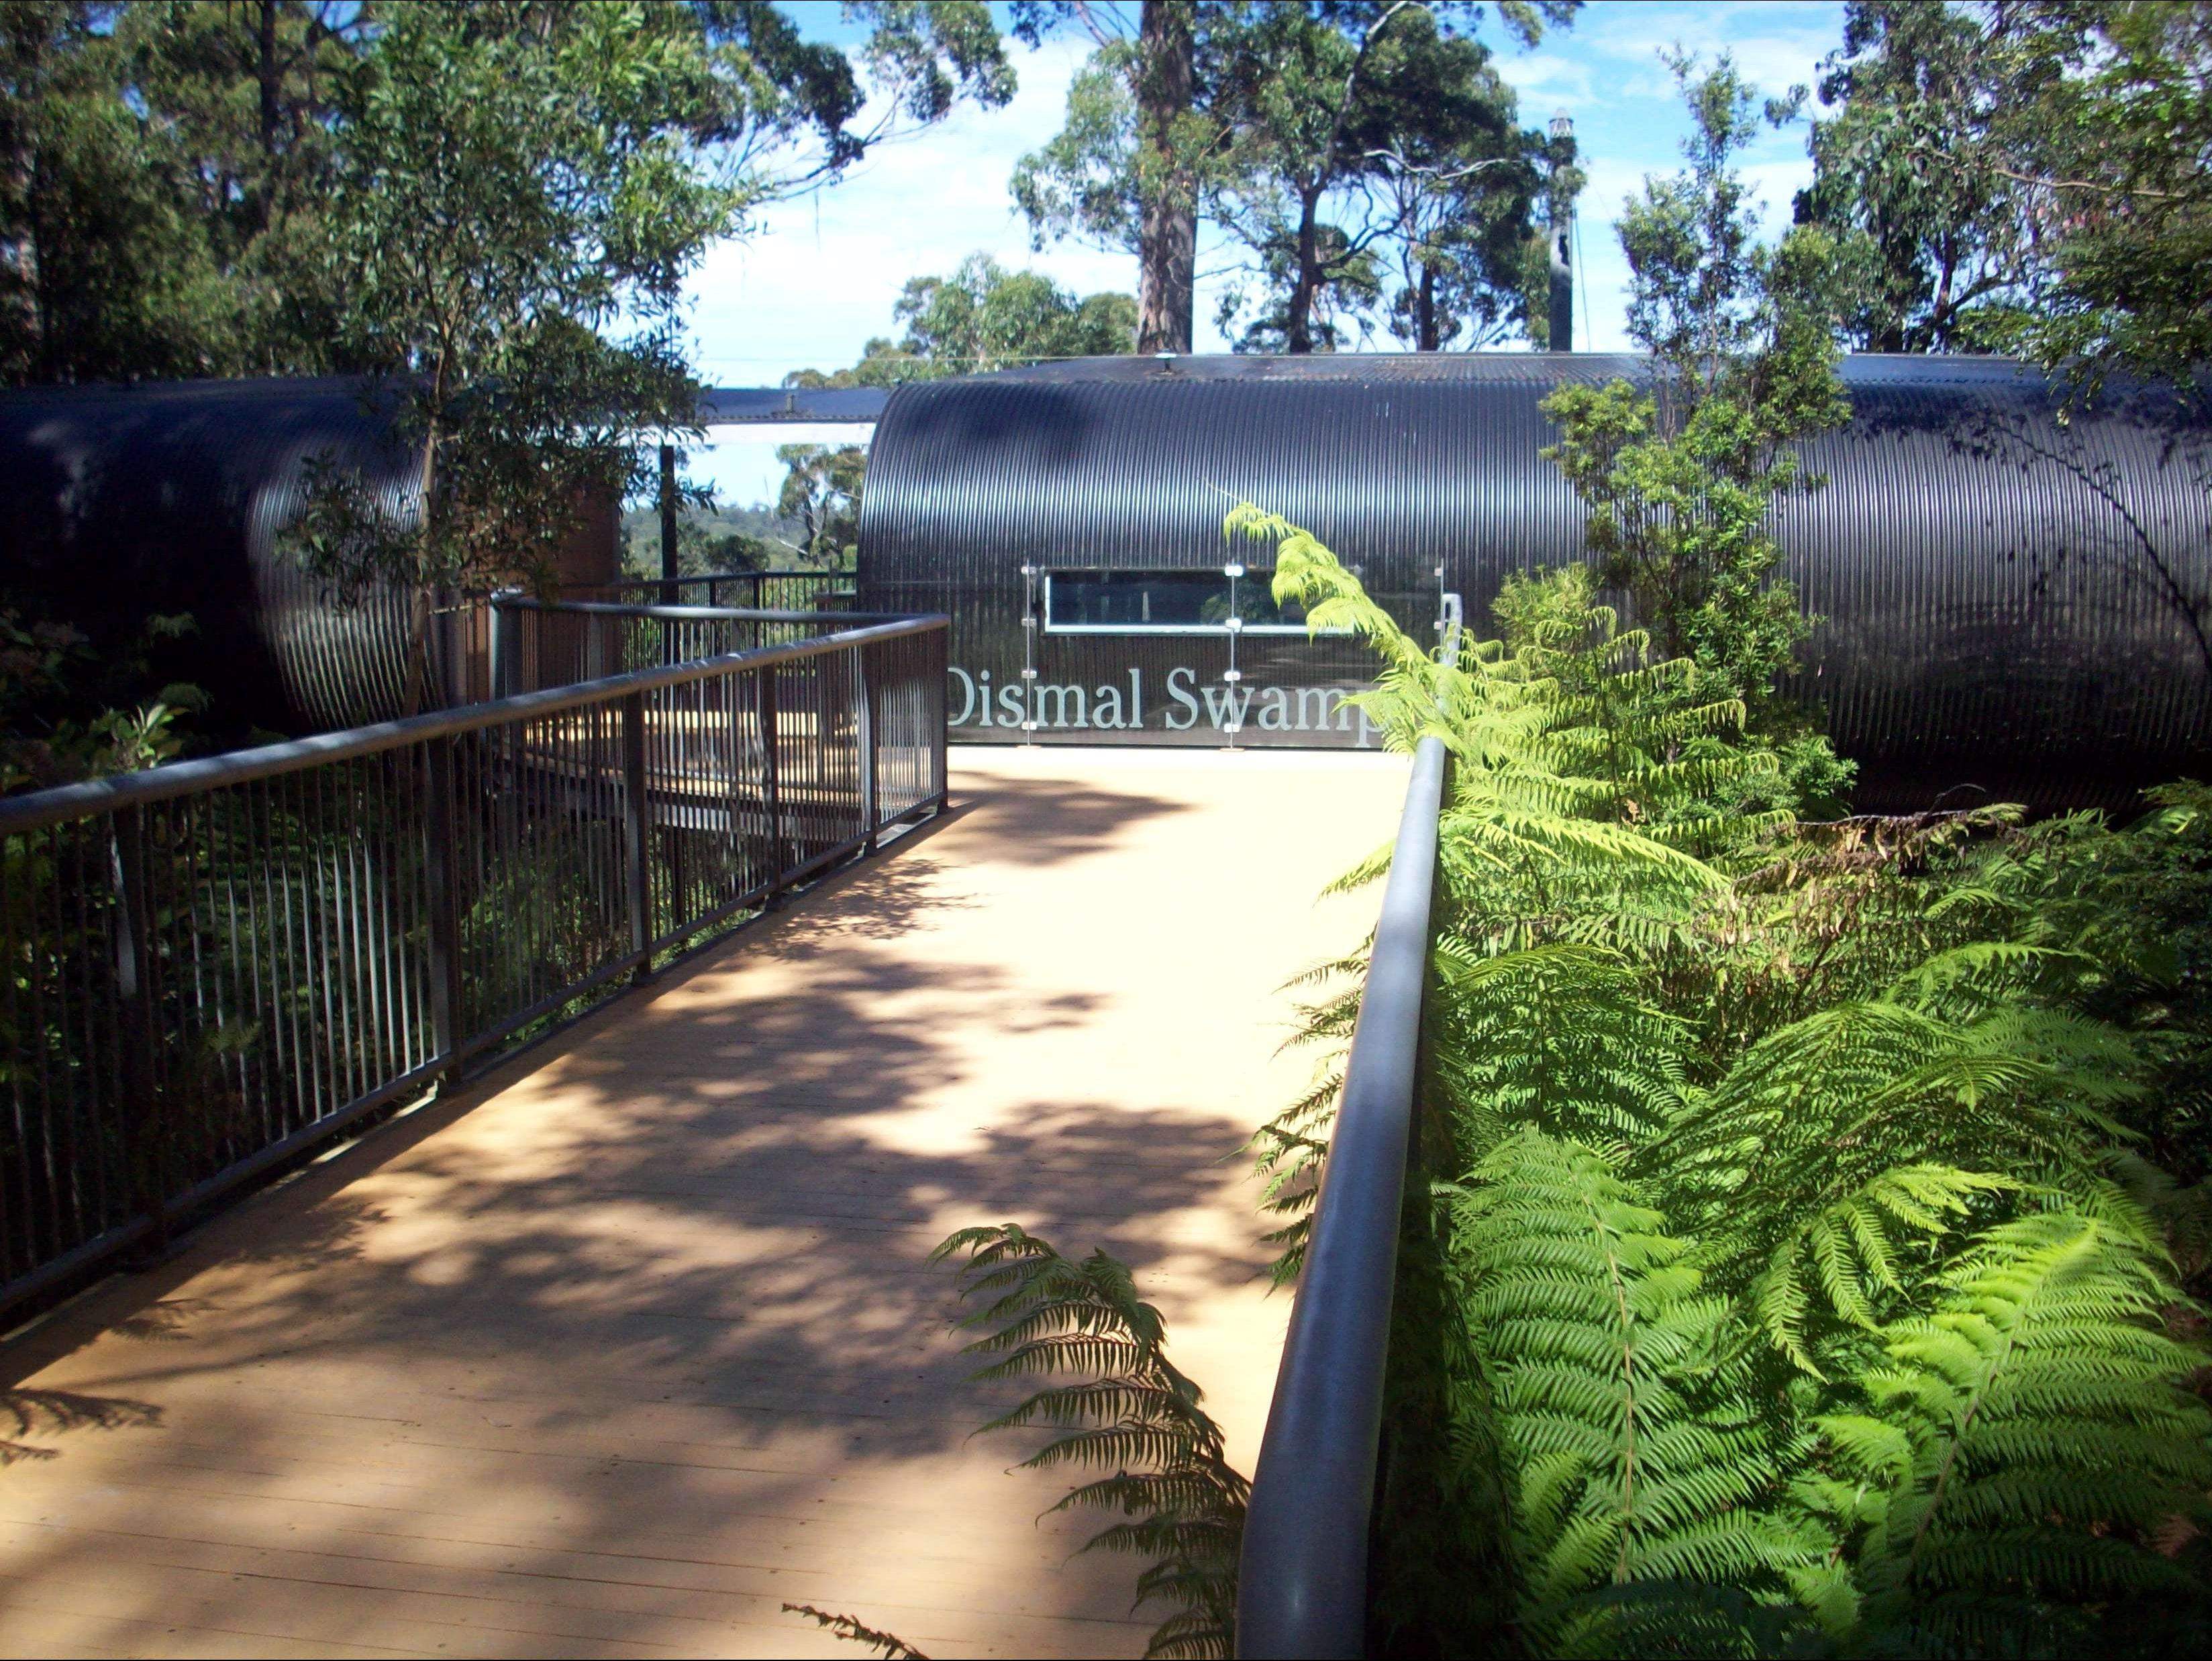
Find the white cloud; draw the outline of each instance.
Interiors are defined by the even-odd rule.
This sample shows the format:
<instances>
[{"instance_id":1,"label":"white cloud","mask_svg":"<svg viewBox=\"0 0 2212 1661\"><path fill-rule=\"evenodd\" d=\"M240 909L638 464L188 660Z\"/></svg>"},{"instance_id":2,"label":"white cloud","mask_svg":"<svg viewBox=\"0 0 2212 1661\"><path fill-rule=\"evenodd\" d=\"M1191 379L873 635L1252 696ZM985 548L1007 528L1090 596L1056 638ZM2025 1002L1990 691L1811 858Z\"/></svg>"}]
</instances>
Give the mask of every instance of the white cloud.
<instances>
[{"instance_id":1,"label":"white cloud","mask_svg":"<svg viewBox=\"0 0 2212 1661\"><path fill-rule=\"evenodd\" d=\"M1068 82L1088 51L1088 43L1066 40L1016 55L1021 88L1008 106L993 112L966 107L934 129L878 148L835 187L761 211L750 236L717 246L690 286L701 369L708 380L725 385L773 385L793 368L832 368L857 360L868 338L896 333L892 307L908 277L949 272L967 254L984 251L1010 265L1041 270L1080 292L1134 286L1132 259L1069 244L1032 253L1026 224L1012 207L1006 185L1017 160L1048 140L1060 125Z\"/></svg>"}]
</instances>

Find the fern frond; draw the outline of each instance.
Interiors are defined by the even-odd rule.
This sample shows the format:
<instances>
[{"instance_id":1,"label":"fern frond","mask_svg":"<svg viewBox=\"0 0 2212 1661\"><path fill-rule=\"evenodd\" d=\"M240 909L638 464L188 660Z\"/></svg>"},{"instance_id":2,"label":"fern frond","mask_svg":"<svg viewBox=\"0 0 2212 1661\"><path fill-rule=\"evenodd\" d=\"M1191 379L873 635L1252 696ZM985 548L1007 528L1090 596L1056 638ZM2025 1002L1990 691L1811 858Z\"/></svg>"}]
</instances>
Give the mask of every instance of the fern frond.
<instances>
[{"instance_id":1,"label":"fern frond","mask_svg":"<svg viewBox=\"0 0 2212 1661\"><path fill-rule=\"evenodd\" d=\"M1079 1375L1071 1382L1041 1389L982 1427L985 1432L1048 1427L1066 1432L1032 1451L1020 1468L1101 1469L1108 1474L1077 1486L1050 1509L1099 1511L1122 1518L1092 1534L1081 1550L1127 1553L1152 1560L1137 1583L1137 1604L1162 1600L1177 1609L1155 1632L1147 1656L1228 1656L1233 1634L1236 1573L1249 1482L1226 1463L1221 1430L1203 1409L1200 1389L1166 1359L1164 1324L1154 1307L1139 1300L1130 1269L1101 1250L1073 1261L1015 1224L957 1231L931 1255L933 1262L963 1253L963 1296L988 1299L955 1329L981 1332L963 1353L996 1358L977 1373L979 1379Z\"/></svg>"},{"instance_id":2,"label":"fern frond","mask_svg":"<svg viewBox=\"0 0 2212 1661\"><path fill-rule=\"evenodd\" d=\"M1832 1476L1797 1485L1801 1501L1853 1536L1866 1600L1864 1641L1960 1648L2045 1642L2056 1607L2149 1590L2187 1590L2181 1571L2143 1542L2166 1518L2201 1514L2212 1478L2212 1414L2182 1386L2202 1358L2156 1329L2158 1312L2178 1295L2139 1239L2092 1216L2061 1210L2027 1215L1988 1229L1939 1281L1942 1295L1929 1313L1892 1323L1881 1337L1887 1360L1855 1381L1866 1408L1819 1417Z\"/></svg>"},{"instance_id":3,"label":"fern frond","mask_svg":"<svg viewBox=\"0 0 2212 1661\"><path fill-rule=\"evenodd\" d=\"M896 1635L868 1627L851 1615L827 1612L811 1605L786 1603L781 1605L782 1611L802 1615L841 1639L857 1643L890 1661L929 1661L924 1653Z\"/></svg>"},{"instance_id":4,"label":"fern frond","mask_svg":"<svg viewBox=\"0 0 2212 1661\"><path fill-rule=\"evenodd\" d=\"M1693 1577L1784 1590L1783 1570L1815 1565L1818 1542L1757 1503L1779 1472L1772 1438L1743 1417L1714 1384L1731 1311L1726 1300L1705 1294L1687 1242L1664 1232L1664 1221L1599 1150L1528 1129L1507 1137L1450 1195L1453 1259L1462 1304L1493 1384L1500 1431L1517 1477L1524 1621L1545 1648L1587 1652L1618 1630L1620 1587Z\"/></svg>"}]
</instances>

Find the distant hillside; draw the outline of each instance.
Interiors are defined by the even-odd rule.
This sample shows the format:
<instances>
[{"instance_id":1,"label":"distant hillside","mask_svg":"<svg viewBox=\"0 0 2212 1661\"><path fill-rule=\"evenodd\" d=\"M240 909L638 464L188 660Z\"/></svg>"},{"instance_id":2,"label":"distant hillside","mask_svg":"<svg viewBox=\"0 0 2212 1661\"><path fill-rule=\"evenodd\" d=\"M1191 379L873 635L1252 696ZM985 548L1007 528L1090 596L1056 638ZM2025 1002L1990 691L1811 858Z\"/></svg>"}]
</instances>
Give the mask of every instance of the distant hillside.
<instances>
[{"instance_id":1,"label":"distant hillside","mask_svg":"<svg viewBox=\"0 0 2212 1661\"><path fill-rule=\"evenodd\" d=\"M804 527L779 515L769 504L746 506L719 504L710 512L685 511L679 524L680 569L686 575L750 569L786 570L813 569L793 545L804 539ZM623 514L623 533L625 567L635 575L659 575L660 571L660 523L657 507L631 508Z\"/></svg>"}]
</instances>

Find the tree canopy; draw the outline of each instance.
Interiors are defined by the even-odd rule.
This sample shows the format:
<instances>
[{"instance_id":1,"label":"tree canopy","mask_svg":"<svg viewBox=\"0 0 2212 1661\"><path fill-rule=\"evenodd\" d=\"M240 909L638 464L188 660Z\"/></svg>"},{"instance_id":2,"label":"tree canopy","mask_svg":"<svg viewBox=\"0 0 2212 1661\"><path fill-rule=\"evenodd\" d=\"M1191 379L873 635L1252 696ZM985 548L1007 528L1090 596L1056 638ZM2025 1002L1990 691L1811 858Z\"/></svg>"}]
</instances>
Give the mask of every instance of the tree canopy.
<instances>
[{"instance_id":1,"label":"tree canopy","mask_svg":"<svg viewBox=\"0 0 2212 1661\"><path fill-rule=\"evenodd\" d=\"M895 318L907 326L900 339L872 338L858 364L832 372L801 370L787 376L786 385L811 387L897 385L909 380L988 371L1038 361L1127 353L1134 348L1138 307L1130 295L1109 290L1080 298L1040 272L1009 271L986 252L969 255L949 277L922 276L909 279L894 308Z\"/></svg>"},{"instance_id":2,"label":"tree canopy","mask_svg":"<svg viewBox=\"0 0 2212 1661\"><path fill-rule=\"evenodd\" d=\"M1179 9L1181 35L1154 27L1149 4L1136 39L1094 26L1099 46L1072 85L1064 130L1017 167L1012 193L1041 242L1071 235L1137 252L1145 295L1194 265L1183 240L1199 216L1219 224L1238 252L1218 320L1247 349L1303 352L1355 344L1381 327L1419 350L1492 344L1527 326L1533 210L1542 197L1572 184L1572 147L1519 125L1516 102L1476 33L1486 9L1472 4L1378 0L1259 5L1227 0ZM1525 45L1572 18L1574 3L1499 6L1507 30ZM1096 21L1093 8L1027 7L1030 35L1070 12ZM1189 350L1187 322L1179 340L1146 335L1139 350Z\"/></svg>"}]
</instances>

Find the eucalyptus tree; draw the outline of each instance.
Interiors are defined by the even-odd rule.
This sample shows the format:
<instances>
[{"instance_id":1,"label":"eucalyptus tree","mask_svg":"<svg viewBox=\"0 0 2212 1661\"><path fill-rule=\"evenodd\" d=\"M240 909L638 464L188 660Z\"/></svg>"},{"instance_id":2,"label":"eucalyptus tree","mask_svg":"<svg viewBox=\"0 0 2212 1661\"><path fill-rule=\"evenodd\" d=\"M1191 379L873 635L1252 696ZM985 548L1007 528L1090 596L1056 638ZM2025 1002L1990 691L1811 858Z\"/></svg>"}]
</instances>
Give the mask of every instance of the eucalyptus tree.
<instances>
[{"instance_id":1,"label":"eucalyptus tree","mask_svg":"<svg viewBox=\"0 0 2212 1661\"><path fill-rule=\"evenodd\" d=\"M2020 187L1992 162L1990 152L2005 101L1983 19L1960 8L1856 0L1846 9L1843 47L1825 62L1820 100L1836 113L1811 126L1814 181L1796 200L1796 218L1834 232L1848 292L1843 325L1850 344L1867 350L1900 352L1986 350L1996 319L2018 295L2025 251L2019 237Z\"/></svg>"},{"instance_id":2,"label":"eucalyptus tree","mask_svg":"<svg viewBox=\"0 0 2212 1661\"><path fill-rule=\"evenodd\" d=\"M1234 133L1226 182L1215 198L1222 227L1245 250L1258 290L1244 343L1299 354L1345 344L1350 326L1380 299L1390 242L1407 232L1403 198L1409 189L1417 199L1437 182L1462 186L1459 210L1468 211L1465 188L1519 197L1523 223L1529 194L1522 169L1509 168L1519 148L1512 94L1489 68L1489 51L1467 32L1482 21L1483 7L1387 0L1352 3L1232 8L1222 18L1217 107ZM1568 21L1571 4L1501 6L1507 27L1526 44L1540 40L1545 23ZM1246 296L1233 293L1223 306L1224 326ZM1437 244L1426 264L1443 264Z\"/></svg>"},{"instance_id":3,"label":"eucalyptus tree","mask_svg":"<svg viewBox=\"0 0 2212 1661\"><path fill-rule=\"evenodd\" d=\"M2033 0L1987 9L1984 46L2001 93L1992 128L1993 150L1971 159L2020 198L2017 220L2033 292L2012 320L2008 339L2046 363L2094 380L2113 368L2151 375L2200 395L2202 365L2212 361L2212 303L2202 276L2212 260L2212 16L2204 7L2153 5L2112 0Z\"/></svg>"},{"instance_id":4,"label":"eucalyptus tree","mask_svg":"<svg viewBox=\"0 0 2212 1661\"><path fill-rule=\"evenodd\" d=\"M1135 254L1139 270L1137 350L1188 352L1193 345L1197 222L1206 184L1224 155L1224 133L1206 108L1198 43L1212 25L1216 0L1141 0L1135 9L1091 0L1014 0L1014 33L1034 46L1056 29L1079 26L1095 44L1093 57L1072 82L1064 129L1043 148L1021 159L1012 179L1012 194L1040 241L1073 234Z\"/></svg>"},{"instance_id":5,"label":"eucalyptus tree","mask_svg":"<svg viewBox=\"0 0 2212 1661\"><path fill-rule=\"evenodd\" d=\"M1248 343L1299 352L1336 344L1379 305L1395 272L1418 291L1405 310L1414 338L1447 317L1467 319L1478 338L1518 311L1519 256L1503 257L1526 220L1530 175L1544 158L1540 140L1513 127L1514 102L1473 33L1486 8L1455 0L1316 0L1311 3L1146 3L1132 27L1129 9L1077 0L1037 0L1018 9L1018 30L1031 40L1073 19L1090 29L1097 48L1072 83L1063 131L1017 167L1012 192L1040 240L1073 234L1137 254L1140 267L1139 351L1189 350L1197 222L1209 216L1230 233L1253 289ZM1513 1L1497 9L1510 33L1527 44L1572 16L1577 0ZM1224 309L1228 320L1246 309L1241 290Z\"/></svg>"}]
</instances>

